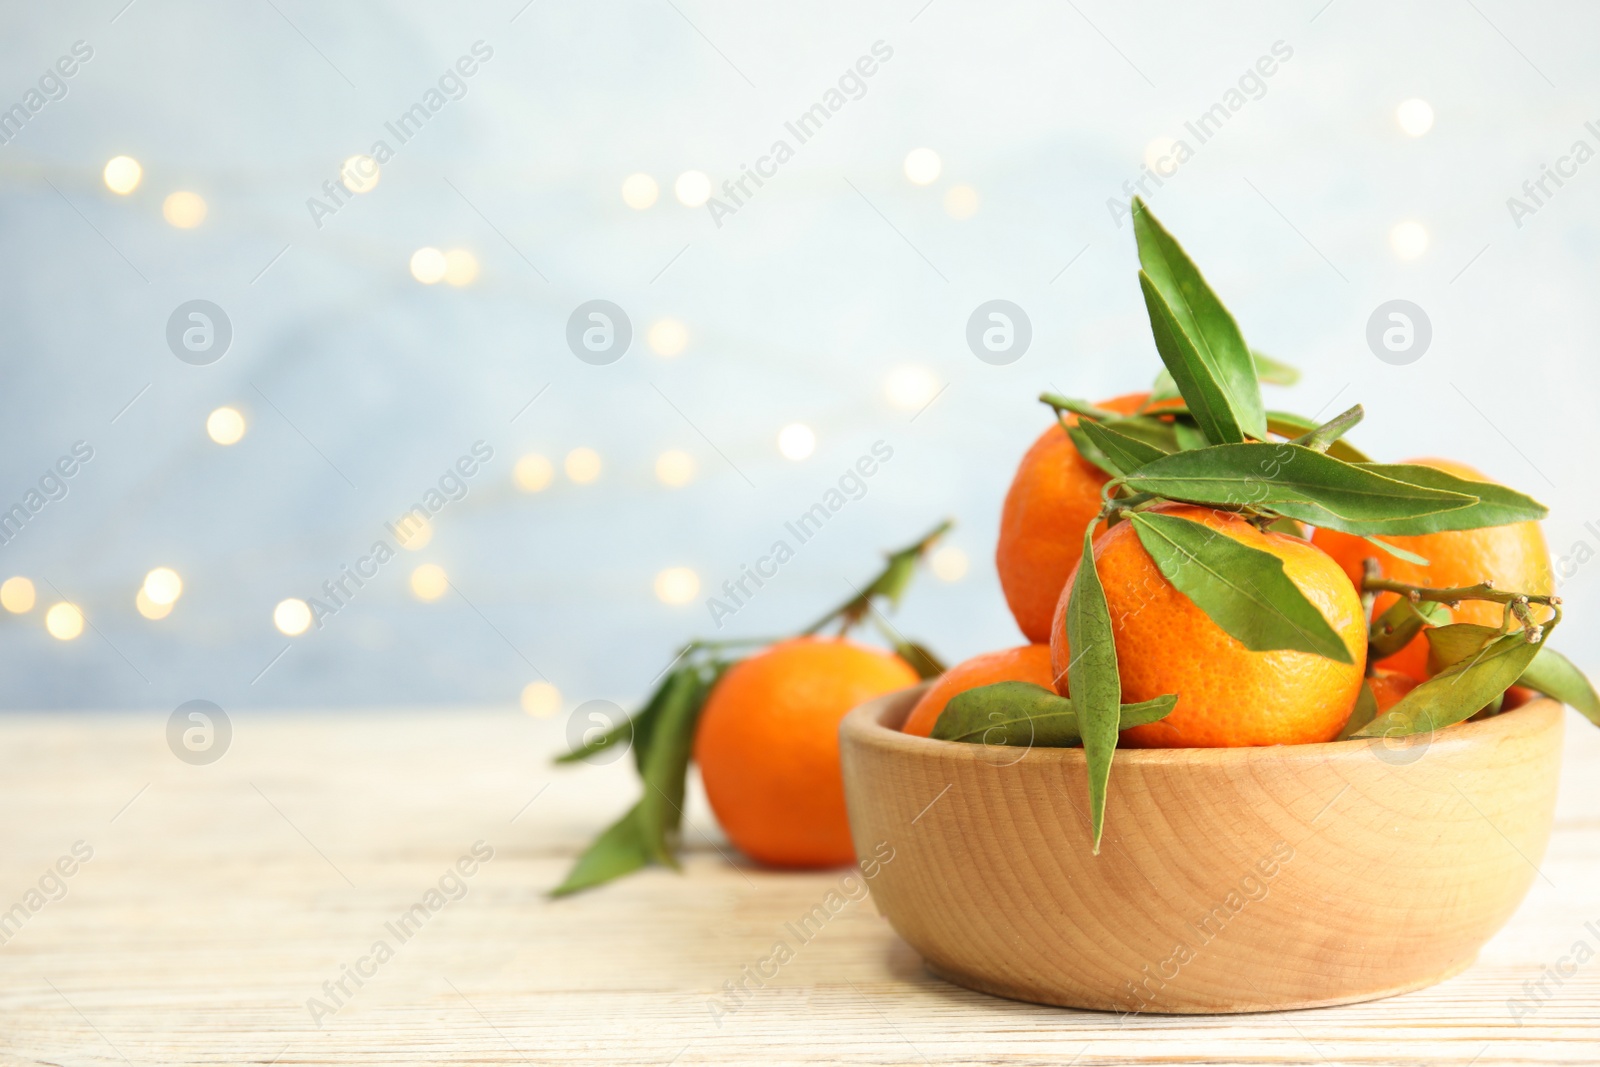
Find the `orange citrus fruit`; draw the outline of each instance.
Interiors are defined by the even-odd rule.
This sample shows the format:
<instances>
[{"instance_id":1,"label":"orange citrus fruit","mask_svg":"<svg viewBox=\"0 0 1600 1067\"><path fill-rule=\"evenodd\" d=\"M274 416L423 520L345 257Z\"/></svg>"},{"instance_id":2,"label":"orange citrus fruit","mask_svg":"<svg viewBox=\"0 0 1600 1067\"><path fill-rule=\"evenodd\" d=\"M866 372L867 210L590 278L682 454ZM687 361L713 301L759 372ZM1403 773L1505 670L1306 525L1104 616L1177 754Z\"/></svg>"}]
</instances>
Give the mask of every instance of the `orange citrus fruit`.
<instances>
[{"instance_id":1,"label":"orange citrus fruit","mask_svg":"<svg viewBox=\"0 0 1600 1067\"><path fill-rule=\"evenodd\" d=\"M925 737L929 735L940 714L953 697L968 690L1004 681L1026 681L1048 688L1053 688L1049 646L1045 644L1032 644L985 653L969 659L947 670L922 696L911 712L903 728L903 732Z\"/></svg>"},{"instance_id":2,"label":"orange citrus fruit","mask_svg":"<svg viewBox=\"0 0 1600 1067\"><path fill-rule=\"evenodd\" d=\"M1144 548L1131 522L1116 524L1094 542L1094 558L1108 604L1125 704L1176 693L1177 705L1164 720L1122 731L1122 742L1136 747L1231 747L1332 741L1346 722L1359 691L1365 663L1366 628L1358 595L1336 562L1307 541L1285 534L1263 532L1232 513L1165 503L1155 510L1200 522L1248 546L1271 553L1283 561L1285 573L1342 638L1354 662L1350 664L1295 650L1252 651L1237 641L1166 580ZM1060 693L1067 694L1067 669L1071 656L1062 622L1076 572L1060 594L1051 640L1052 666Z\"/></svg>"},{"instance_id":3,"label":"orange citrus fruit","mask_svg":"<svg viewBox=\"0 0 1600 1067\"><path fill-rule=\"evenodd\" d=\"M1050 641L1050 625L1057 598L1080 553L1083 531L1101 509L1101 490L1110 476L1082 457L1058 421L1037 438L1018 465L1004 502L996 551L996 563L1004 595L1020 630L1030 642L1043 643ZM1149 399L1149 393L1134 393L1103 401L1098 406L1122 414L1132 414ZM1078 416L1068 414L1067 421L1075 426Z\"/></svg>"},{"instance_id":4,"label":"orange citrus fruit","mask_svg":"<svg viewBox=\"0 0 1600 1067\"><path fill-rule=\"evenodd\" d=\"M696 732L694 754L711 807L730 840L751 859L778 867L822 867L848 864L855 859L846 812L839 753L838 726L845 714L860 703L919 682L918 674L898 656L839 639L807 637L778 643L730 667L717 683L703 709Z\"/></svg>"},{"instance_id":5,"label":"orange citrus fruit","mask_svg":"<svg viewBox=\"0 0 1600 1067\"><path fill-rule=\"evenodd\" d=\"M1428 567L1404 561L1353 535L1317 528L1312 541L1339 562L1357 589L1362 579L1363 561L1376 558L1382 576L1410 584L1441 588L1468 586L1488 579L1500 590L1546 595L1555 589L1548 550L1539 523L1530 521L1503 526L1420 535L1383 537L1386 541L1429 560ZM1419 681L1427 679L1428 642L1421 633L1402 650L1380 662L1384 666L1403 671ZM1451 611L1452 621L1499 626L1503 618L1503 606L1489 602L1465 601ZM1464 479L1489 481L1472 467L1442 459L1424 458L1406 462L1429 466ZM1397 599L1396 594L1385 592L1377 596L1373 612L1382 613Z\"/></svg>"},{"instance_id":6,"label":"orange citrus fruit","mask_svg":"<svg viewBox=\"0 0 1600 1067\"><path fill-rule=\"evenodd\" d=\"M1388 711L1420 683L1408 674L1397 670L1378 668L1366 680L1373 693L1378 714L1382 715Z\"/></svg>"}]
</instances>

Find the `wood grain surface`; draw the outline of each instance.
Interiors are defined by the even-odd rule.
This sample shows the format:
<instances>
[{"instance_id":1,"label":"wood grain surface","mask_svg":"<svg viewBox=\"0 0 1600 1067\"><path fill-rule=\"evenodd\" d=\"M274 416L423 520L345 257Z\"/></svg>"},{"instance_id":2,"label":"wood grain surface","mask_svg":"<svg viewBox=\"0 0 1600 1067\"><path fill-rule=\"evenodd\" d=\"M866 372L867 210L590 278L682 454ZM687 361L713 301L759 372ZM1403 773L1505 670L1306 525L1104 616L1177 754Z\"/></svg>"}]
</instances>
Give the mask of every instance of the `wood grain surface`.
<instances>
[{"instance_id":1,"label":"wood grain surface","mask_svg":"<svg viewBox=\"0 0 1600 1067\"><path fill-rule=\"evenodd\" d=\"M0 719L0 918L0 1057L0 1065L239 1064L851 1063L1592 1064L1600 1060L1600 959L1575 950L1600 951L1600 733L1570 713L1555 833L1526 902L1466 972L1430 989L1369 1003L1286 1013L1198 1017L1103 1014L1025 1004L964 990L930 975L844 872L772 873L733 860L696 793L684 874L657 869L559 903L544 897L585 841L634 800L630 763L552 770L547 757L565 746L564 724L511 712L234 715L230 751L209 767L183 764L166 748L166 714L15 716ZM329 1015L307 1006L342 978L350 992ZM346 968L368 971L358 988Z\"/></svg>"}]
</instances>

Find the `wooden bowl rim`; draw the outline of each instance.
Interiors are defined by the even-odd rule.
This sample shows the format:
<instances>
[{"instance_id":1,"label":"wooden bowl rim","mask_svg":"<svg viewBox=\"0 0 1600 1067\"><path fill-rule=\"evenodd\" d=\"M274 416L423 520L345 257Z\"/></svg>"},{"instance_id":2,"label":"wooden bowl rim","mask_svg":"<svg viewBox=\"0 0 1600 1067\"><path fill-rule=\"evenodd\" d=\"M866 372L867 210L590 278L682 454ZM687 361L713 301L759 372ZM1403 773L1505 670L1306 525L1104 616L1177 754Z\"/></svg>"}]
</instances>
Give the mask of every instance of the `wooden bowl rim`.
<instances>
[{"instance_id":1,"label":"wooden bowl rim","mask_svg":"<svg viewBox=\"0 0 1600 1067\"><path fill-rule=\"evenodd\" d=\"M986 745L953 742L906 734L900 728L915 702L912 698L929 688L931 681L883 695L850 711L841 722L840 738L874 748L907 755L993 764L992 754ZM1224 766L1246 764L1367 758L1374 747L1387 743L1380 737L1357 742L1352 740L1289 745L1216 748L1118 748L1115 759L1117 766ZM1480 721L1457 723L1411 744L1429 744L1430 757L1484 744L1496 744L1514 736L1542 734L1563 725L1563 704L1542 695L1513 710ZM1081 747L1063 748L1029 748L1017 762L1032 762L1036 766L1052 767L1086 761Z\"/></svg>"}]
</instances>

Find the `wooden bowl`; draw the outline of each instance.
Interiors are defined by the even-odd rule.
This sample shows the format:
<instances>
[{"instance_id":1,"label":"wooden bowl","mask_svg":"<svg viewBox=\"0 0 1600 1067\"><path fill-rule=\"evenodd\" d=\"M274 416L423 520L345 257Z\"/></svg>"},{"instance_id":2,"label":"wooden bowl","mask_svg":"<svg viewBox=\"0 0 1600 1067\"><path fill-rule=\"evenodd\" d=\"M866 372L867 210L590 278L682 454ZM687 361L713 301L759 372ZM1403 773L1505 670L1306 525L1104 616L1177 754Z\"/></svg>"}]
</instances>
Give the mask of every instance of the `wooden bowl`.
<instances>
[{"instance_id":1,"label":"wooden bowl","mask_svg":"<svg viewBox=\"0 0 1600 1067\"><path fill-rule=\"evenodd\" d=\"M1428 986L1465 969L1523 899L1547 845L1555 802L1564 713L1558 703L1542 698L1506 714L1404 742L1379 739L1270 748L1119 750L1113 765L1102 849L1092 856L1083 750L1005 748L937 741L898 732L923 686L877 699L852 711L841 724L843 769L852 834L878 908L935 973L962 986L1019 1000L1117 1012L1217 1013L1301 1008L1367 1000Z\"/></svg>"}]
</instances>

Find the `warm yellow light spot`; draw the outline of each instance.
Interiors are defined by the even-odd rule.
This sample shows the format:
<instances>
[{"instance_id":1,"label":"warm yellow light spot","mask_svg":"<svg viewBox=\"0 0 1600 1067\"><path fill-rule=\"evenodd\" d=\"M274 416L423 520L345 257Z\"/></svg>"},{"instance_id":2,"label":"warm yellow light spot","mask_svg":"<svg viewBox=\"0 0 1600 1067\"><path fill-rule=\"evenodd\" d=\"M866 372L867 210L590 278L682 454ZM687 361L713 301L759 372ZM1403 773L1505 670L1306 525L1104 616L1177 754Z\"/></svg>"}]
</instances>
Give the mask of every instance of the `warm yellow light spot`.
<instances>
[{"instance_id":1,"label":"warm yellow light spot","mask_svg":"<svg viewBox=\"0 0 1600 1067\"><path fill-rule=\"evenodd\" d=\"M949 582L955 582L965 576L969 568L968 557L962 550L954 546L945 546L935 550L930 559L930 567L937 578Z\"/></svg>"},{"instance_id":2,"label":"warm yellow light spot","mask_svg":"<svg viewBox=\"0 0 1600 1067\"><path fill-rule=\"evenodd\" d=\"M46 628L51 636L64 641L72 640L80 636L84 628L84 617L78 606L65 602L58 602L49 608L45 617Z\"/></svg>"},{"instance_id":3,"label":"warm yellow light spot","mask_svg":"<svg viewBox=\"0 0 1600 1067\"><path fill-rule=\"evenodd\" d=\"M570 480L578 484L588 484L598 480L602 470L601 457L592 448L580 447L570 451L564 459L564 470Z\"/></svg>"},{"instance_id":4,"label":"warm yellow light spot","mask_svg":"<svg viewBox=\"0 0 1600 1067\"><path fill-rule=\"evenodd\" d=\"M921 366L907 365L892 369L885 381L885 393L889 403L895 407L906 410L919 410L927 405L939 391L940 383L931 372Z\"/></svg>"},{"instance_id":5,"label":"warm yellow light spot","mask_svg":"<svg viewBox=\"0 0 1600 1067\"><path fill-rule=\"evenodd\" d=\"M784 427L778 436L779 451L785 458L796 461L804 460L813 453L816 443L815 433L803 423L794 423Z\"/></svg>"},{"instance_id":6,"label":"warm yellow light spot","mask_svg":"<svg viewBox=\"0 0 1600 1067\"><path fill-rule=\"evenodd\" d=\"M14 614L21 614L32 610L36 601L35 587L29 578L16 576L7 579L0 587L0 606Z\"/></svg>"},{"instance_id":7,"label":"warm yellow light spot","mask_svg":"<svg viewBox=\"0 0 1600 1067\"><path fill-rule=\"evenodd\" d=\"M657 597L666 604L679 605L688 603L697 597L700 587L699 576L692 570L686 567L672 567L661 571L656 576L654 582L654 590Z\"/></svg>"},{"instance_id":8,"label":"warm yellow light spot","mask_svg":"<svg viewBox=\"0 0 1600 1067\"><path fill-rule=\"evenodd\" d=\"M445 254L445 268L442 280L454 287L463 287L469 285L478 277L479 271L478 262L473 254L463 249L453 249Z\"/></svg>"},{"instance_id":9,"label":"warm yellow light spot","mask_svg":"<svg viewBox=\"0 0 1600 1067\"><path fill-rule=\"evenodd\" d=\"M976 189L964 184L958 184L947 190L943 198L943 206L949 216L959 221L963 221L975 215L979 209L980 199Z\"/></svg>"},{"instance_id":10,"label":"warm yellow light spot","mask_svg":"<svg viewBox=\"0 0 1600 1067\"><path fill-rule=\"evenodd\" d=\"M304 633L312 623L312 613L307 603L300 598L289 598L279 602L274 609L273 618L275 627L282 633L288 636L297 636Z\"/></svg>"},{"instance_id":11,"label":"warm yellow light spot","mask_svg":"<svg viewBox=\"0 0 1600 1067\"><path fill-rule=\"evenodd\" d=\"M142 180L142 167L134 158L124 155L119 155L108 161L103 169L103 180L109 190L119 195L128 195L137 189Z\"/></svg>"},{"instance_id":12,"label":"warm yellow light spot","mask_svg":"<svg viewBox=\"0 0 1600 1067\"><path fill-rule=\"evenodd\" d=\"M358 154L347 158L341 167L340 176L342 184L353 193L363 194L370 191L378 185L381 177L380 167L376 160L364 154Z\"/></svg>"},{"instance_id":13,"label":"warm yellow light spot","mask_svg":"<svg viewBox=\"0 0 1600 1067\"><path fill-rule=\"evenodd\" d=\"M670 487L681 487L688 484L694 477L696 466L694 460L688 453L680 450L668 450L659 455L655 464L655 472L659 481Z\"/></svg>"},{"instance_id":14,"label":"warm yellow light spot","mask_svg":"<svg viewBox=\"0 0 1600 1067\"><path fill-rule=\"evenodd\" d=\"M136 595L135 601L138 612L144 617L153 621L162 619L169 615L174 607L174 603L157 603L148 596L145 589L141 588Z\"/></svg>"},{"instance_id":15,"label":"warm yellow light spot","mask_svg":"<svg viewBox=\"0 0 1600 1067\"><path fill-rule=\"evenodd\" d=\"M206 423L206 430L209 437L215 443L226 446L236 443L244 436L246 428L245 420L239 411L231 407L220 407L209 414Z\"/></svg>"},{"instance_id":16,"label":"warm yellow light spot","mask_svg":"<svg viewBox=\"0 0 1600 1067\"><path fill-rule=\"evenodd\" d=\"M1391 247L1395 255L1402 260L1414 260L1425 254L1429 245L1429 235L1427 229L1417 222L1408 220L1395 225L1390 232L1389 238Z\"/></svg>"},{"instance_id":17,"label":"warm yellow light spot","mask_svg":"<svg viewBox=\"0 0 1600 1067\"><path fill-rule=\"evenodd\" d=\"M392 525L400 548L416 552L426 546L431 540L433 529L430 521L412 511L403 516Z\"/></svg>"},{"instance_id":18,"label":"warm yellow light spot","mask_svg":"<svg viewBox=\"0 0 1600 1067\"><path fill-rule=\"evenodd\" d=\"M188 229L198 227L204 220L207 214L207 205L203 198L194 192L181 190L172 193L163 201L163 215L167 222L177 228Z\"/></svg>"},{"instance_id":19,"label":"warm yellow light spot","mask_svg":"<svg viewBox=\"0 0 1600 1067\"><path fill-rule=\"evenodd\" d=\"M675 357L685 349L688 339L687 329L681 321L671 318L664 318L652 324L648 331L647 340L652 352L664 357Z\"/></svg>"},{"instance_id":20,"label":"warm yellow light spot","mask_svg":"<svg viewBox=\"0 0 1600 1067\"><path fill-rule=\"evenodd\" d=\"M562 698L560 692L554 685L544 681L534 681L525 686L521 692L520 702L523 709L527 714L537 718L548 718L554 715L560 710Z\"/></svg>"},{"instance_id":21,"label":"warm yellow light spot","mask_svg":"<svg viewBox=\"0 0 1600 1067\"><path fill-rule=\"evenodd\" d=\"M432 602L443 596L450 587L446 572L438 564L424 563L413 569L410 578L410 586L414 595L424 602Z\"/></svg>"},{"instance_id":22,"label":"warm yellow light spot","mask_svg":"<svg viewBox=\"0 0 1600 1067\"><path fill-rule=\"evenodd\" d=\"M1145 166L1164 178L1170 176L1174 160L1162 161L1174 156L1178 149L1178 144L1173 138L1163 136L1154 139L1147 143L1143 152L1142 159Z\"/></svg>"},{"instance_id":23,"label":"warm yellow light spot","mask_svg":"<svg viewBox=\"0 0 1600 1067\"><path fill-rule=\"evenodd\" d=\"M904 174L911 182L918 185L927 185L937 180L942 170L942 162L939 156L934 150L925 147L915 149L908 153L904 161Z\"/></svg>"},{"instance_id":24,"label":"warm yellow light spot","mask_svg":"<svg viewBox=\"0 0 1600 1067\"><path fill-rule=\"evenodd\" d=\"M657 200L659 193L657 182L648 174L636 173L627 177L622 184L622 197L626 205L637 210L645 210L652 206Z\"/></svg>"},{"instance_id":25,"label":"warm yellow light spot","mask_svg":"<svg viewBox=\"0 0 1600 1067\"><path fill-rule=\"evenodd\" d=\"M1434 109L1427 101L1417 98L1413 98L1404 101L1397 107L1395 117L1402 130L1411 137L1421 137L1430 131L1435 121Z\"/></svg>"},{"instance_id":26,"label":"warm yellow light spot","mask_svg":"<svg viewBox=\"0 0 1600 1067\"><path fill-rule=\"evenodd\" d=\"M675 195L682 205L692 207L703 206L709 198L711 190L711 182L706 174L697 170L689 170L679 174L674 186Z\"/></svg>"},{"instance_id":27,"label":"warm yellow light spot","mask_svg":"<svg viewBox=\"0 0 1600 1067\"><path fill-rule=\"evenodd\" d=\"M414 252L409 261L410 272L415 279L425 285L433 285L444 279L448 268L446 255L438 249L430 246L421 248Z\"/></svg>"},{"instance_id":28,"label":"warm yellow light spot","mask_svg":"<svg viewBox=\"0 0 1600 1067\"><path fill-rule=\"evenodd\" d=\"M144 594L152 603L160 605L171 605L179 598L184 587L181 578L173 569L166 567L156 567L146 574L142 588Z\"/></svg>"},{"instance_id":29,"label":"warm yellow light spot","mask_svg":"<svg viewBox=\"0 0 1600 1067\"><path fill-rule=\"evenodd\" d=\"M548 487L553 478L554 472L553 464L541 454L528 454L519 458L514 466L513 475L514 481L518 488L525 492L538 492Z\"/></svg>"}]
</instances>

